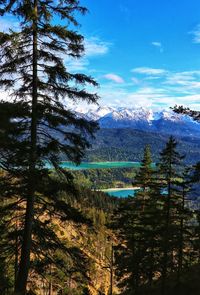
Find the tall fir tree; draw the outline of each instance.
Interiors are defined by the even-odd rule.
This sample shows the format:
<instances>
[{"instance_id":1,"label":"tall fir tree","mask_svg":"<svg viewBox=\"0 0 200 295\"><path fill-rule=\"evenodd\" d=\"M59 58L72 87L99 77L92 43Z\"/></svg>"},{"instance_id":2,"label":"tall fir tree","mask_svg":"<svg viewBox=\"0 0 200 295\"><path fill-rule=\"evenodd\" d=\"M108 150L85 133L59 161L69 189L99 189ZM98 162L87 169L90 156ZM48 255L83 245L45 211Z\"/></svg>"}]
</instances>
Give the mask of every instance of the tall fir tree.
<instances>
[{"instance_id":1,"label":"tall fir tree","mask_svg":"<svg viewBox=\"0 0 200 295\"><path fill-rule=\"evenodd\" d=\"M168 269L173 270L173 256L175 244L177 239L180 239L176 236L178 231L177 219L179 204L179 194L177 190L177 180L180 176L182 167L181 165L184 158L177 150L177 143L175 139L171 136L166 144L166 146L163 150L160 155L160 161L158 171L158 178L162 186L164 203L164 214L163 235L162 244L163 252L161 269L162 281L162 294L165 294L165 290L166 280L168 273Z\"/></svg>"},{"instance_id":2,"label":"tall fir tree","mask_svg":"<svg viewBox=\"0 0 200 295\"><path fill-rule=\"evenodd\" d=\"M59 186L52 187L52 179L48 170L44 168L44 161L51 162L58 172L61 178L66 178L70 185L71 179L58 165L61 154L65 154L69 160L79 163L86 149L89 145L85 134L93 135L97 127L94 122L89 122L82 118L78 118L75 113L66 106L70 100L76 102L83 100L89 103L95 103L99 97L95 94L88 93L85 89L85 84L97 85L93 79L83 74L70 73L64 63L64 56L78 58L84 53L83 37L71 28L73 26L77 27L78 23L75 17L76 12L85 13L86 9L80 5L79 0L53 1L42 1L38 0L22 1L13 1L5 0L0 2L2 15L8 13L15 16L19 19L19 30L0 33L1 58L0 83L10 94L13 99L12 102L1 102L0 145L1 167L6 173L7 181L13 181L12 185L8 186L3 197L12 198L13 194L24 201L25 211L20 256L15 287L16 294L25 294L30 264L30 256L33 245L33 229L36 221L35 204L40 197L45 195L53 199L54 204L56 204L56 190ZM55 15L61 19L61 24L55 24L54 19ZM45 188L49 186L51 190Z\"/></svg>"},{"instance_id":3,"label":"tall fir tree","mask_svg":"<svg viewBox=\"0 0 200 295\"><path fill-rule=\"evenodd\" d=\"M143 198L143 203L142 210L144 210L146 201L149 197L149 195L148 193L152 184L153 171L151 155L150 146L147 145L144 149L144 154L143 158L141 162L141 166L138 172L135 177L134 184L135 185L139 187L140 187L139 193L138 191L137 196L140 196L142 200Z\"/></svg>"},{"instance_id":4,"label":"tall fir tree","mask_svg":"<svg viewBox=\"0 0 200 295\"><path fill-rule=\"evenodd\" d=\"M159 258L158 251L159 247L158 238L160 231L160 219L162 216L160 201L161 196L158 186L155 182L154 171L149 147L145 147L144 156L141 167L136 175L134 185L137 184L141 188L134 197L124 200L114 216L112 223L113 228L116 229L116 234L119 240L119 245L115 247L116 265L116 275L118 279L118 285L121 289L121 294L139 294L141 287L148 282L150 286L157 271L157 262Z\"/></svg>"}]
</instances>

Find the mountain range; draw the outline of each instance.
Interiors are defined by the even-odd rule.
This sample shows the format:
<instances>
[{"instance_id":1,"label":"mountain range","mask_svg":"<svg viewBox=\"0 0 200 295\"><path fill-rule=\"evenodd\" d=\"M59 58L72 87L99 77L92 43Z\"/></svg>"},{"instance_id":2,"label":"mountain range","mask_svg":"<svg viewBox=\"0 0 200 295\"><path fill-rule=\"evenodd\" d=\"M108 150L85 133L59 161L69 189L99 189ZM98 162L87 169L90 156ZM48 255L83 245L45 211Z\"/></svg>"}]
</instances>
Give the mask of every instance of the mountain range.
<instances>
[{"instance_id":1,"label":"mountain range","mask_svg":"<svg viewBox=\"0 0 200 295\"><path fill-rule=\"evenodd\" d=\"M95 135L95 139L91 139L91 147L87 152L84 160L89 161L142 161L144 146L149 145L151 148L153 161L157 162L159 159L159 155L171 134L175 137L178 143L177 148L182 155L186 155L185 161L191 164L193 164L200 160L200 124L188 116L175 113L170 109L165 109L160 111L156 111L142 107L139 108L113 107L102 106L95 109L74 109L78 117L83 117L89 120L95 121L99 123L100 129Z\"/></svg>"},{"instance_id":2,"label":"mountain range","mask_svg":"<svg viewBox=\"0 0 200 295\"><path fill-rule=\"evenodd\" d=\"M188 116L174 113L172 109L157 111L141 107L139 108L134 108L116 107L116 108L104 106L105 107L99 107L95 109L83 110L76 110L78 116L82 116L90 120L98 121L100 128L107 128L111 129L122 128L135 129L139 130L171 135L178 136L189 136L200 137L200 124L194 121Z\"/></svg>"}]
</instances>

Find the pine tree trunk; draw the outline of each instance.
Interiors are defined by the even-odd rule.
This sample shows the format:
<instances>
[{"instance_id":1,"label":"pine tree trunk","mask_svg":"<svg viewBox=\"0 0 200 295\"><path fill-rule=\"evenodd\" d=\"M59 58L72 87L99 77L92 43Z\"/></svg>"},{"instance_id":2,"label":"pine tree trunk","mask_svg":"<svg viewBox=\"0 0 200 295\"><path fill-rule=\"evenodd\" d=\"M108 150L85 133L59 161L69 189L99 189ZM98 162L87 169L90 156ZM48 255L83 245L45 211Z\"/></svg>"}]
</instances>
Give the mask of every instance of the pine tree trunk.
<instances>
[{"instance_id":1,"label":"pine tree trunk","mask_svg":"<svg viewBox=\"0 0 200 295\"><path fill-rule=\"evenodd\" d=\"M184 242L183 237L184 225L184 221L183 216L181 216L180 227L180 240L179 249L178 266L178 273L177 280L179 284L180 282L180 277L183 265L183 246ZM185 191L183 186L182 197L181 215L182 213L183 215L185 204Z\"/></svg>"},{"instance_id":2,"label":"pine tree trunk","mask_svg":"<svg viewBox=\"0 0 200 295\"><path fill-rule=\"evenodd\" d=\"M167 204L166 221L165 228L164 247L163 259L162 272L161 292L162 295L164 295L166 294L165 290L166 286L167 270L168 255L169 249L169 231L170 219L170 215L171 203L170 205L171 199L171 163L170 165L170 173L168 183L168 187Z\"/></svg>"},{"instance_id":3,"label":"pine tree trunk","mask_svg":"<svg viewBox=\"0 0 200 295\"><path fill-rule=\"evenodd\" d=\"M29 178L29 193L27 197L25 220L23 239L18 275L16 281L15 294L23 295L26 294L26 290L29 270L30 266L30 258L32 239L32 231L34 216L34 205L36 186L36 172L37 150L37 95L38 97L37 90L37 75L38 77L37 68L37 14L38 0L34 0L34 9L33 32L33 78L32 101L32 106L31 129L31 148L30 155Z\"/></svg>"},{"instance_id":4,"label":"pine tree trunk","mask_svg":"<svg viewBox=\"0 0 200 295\"><path fill-rule=\"evenodd\" d=\"M14 281L15 285L16 285L18 270L18 264L19 256L18 241L19 243L17 234L16 232L15 246L15 265L14 272L15 270L14 277ZM18 229L18 221L17 219L15 226L16 231L17 233Z\"/></svg>"},{"instance_id":5,"label":"pine tree trunk","mask_svg":"<svg viewBox=\"0 0 200 295\"><path fill-rule=\"evenodd\" d=\"M110 272L110 290L109 295L113 295L113 269L114 263L113 259L114 257L113 248L113 244L112 242L111 249L111 257Z\"/></svg>"},{"instance_id":6,"label":"pine tree trunk","mask_svg":"<svg viewBox=\"0 0 200 295\"><path fill-rule=\"evenodd\" d=\"M149 273L148 282L150 287L152 286L153 278L153 267L154 269L153 263L154 251L154 247L151 247L150 252L150 269Z\"/></svg>"}]
</instances>

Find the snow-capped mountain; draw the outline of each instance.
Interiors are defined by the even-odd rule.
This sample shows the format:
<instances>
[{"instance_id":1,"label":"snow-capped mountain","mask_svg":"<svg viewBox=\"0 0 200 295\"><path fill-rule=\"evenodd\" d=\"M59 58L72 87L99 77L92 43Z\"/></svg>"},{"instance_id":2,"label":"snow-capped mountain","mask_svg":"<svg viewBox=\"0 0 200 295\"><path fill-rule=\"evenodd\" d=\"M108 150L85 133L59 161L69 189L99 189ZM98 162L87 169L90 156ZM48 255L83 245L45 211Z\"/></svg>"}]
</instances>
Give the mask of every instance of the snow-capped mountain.
<instances>
[{"instance_id":1,"label":"snow-capped mountain","mask_svg":"<svg viewBox=\"0 0 200 295\"><path fill-rule=\"evenodd\" d=\"M87 117L95 121L100 120L98 119L102 118L107 115L115 111L114 110L114 109L110 107L106 107L107 106L103 107L99 107L95 110L90 110L86 113Z\"/></svg>"},{"instance_id":2,"label":"snow-capped mountain","mask_svg":"<svg viewBox=\"0 0 200 295\"><path fill-rule=\"evenodd\" d=\"M117 108L105 107L99 107L92 110L88 110L81 113L81 115L90 120L98 121L100 127L105 128L129 128L142 130L147 131L158 132L177 135L186 136L191 136L191 135L200 137L200 124L194 121L189 117L185 115L177 114L170 110L154 111L150 109L146 109L142 107L138 108L127 108L121 107Z\"/></svg>"},{"instance_id":3,"label":"snow-capped mountain","mask_svg":"<svg viewBox=\"0 0 200 295\"><path fill-rule=\"evenodd\" d=\"M98 121L101 118L114 111L114 109L110 107L104 106L103 107L99 107L90 109L82 108L76 107L78 108L74 108L74 111L80 116L82 116L90 120Z\"/></svg>"}]
</instances>

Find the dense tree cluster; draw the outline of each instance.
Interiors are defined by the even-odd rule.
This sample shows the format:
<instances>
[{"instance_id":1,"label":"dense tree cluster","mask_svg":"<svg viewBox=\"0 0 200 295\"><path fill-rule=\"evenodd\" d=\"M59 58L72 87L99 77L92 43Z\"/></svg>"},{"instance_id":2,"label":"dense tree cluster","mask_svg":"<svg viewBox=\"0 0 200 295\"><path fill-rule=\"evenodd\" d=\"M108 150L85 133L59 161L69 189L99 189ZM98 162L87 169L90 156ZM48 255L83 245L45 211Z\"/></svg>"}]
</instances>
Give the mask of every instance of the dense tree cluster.
<instances>
[{"instance_id":1,"label":"dense tree cluster","mask_svg":"<svg viewBox=\"0 0 200 295\"><path fill-rule=\"evenodd\" d=\"M140 168L136 170L116 169L114 173L109 170L97 170L72 173L60 167L60 160L64 158L78 165L82 160L98 127L96 123L80 117L69 108L69 102L97 103L98 95L87 91L97 84L92 77L83 74L70 72L67 63L71 58L80 58L84 52L83 37L76 31L78 27L77 14L85 14L88 10L82 7L79 0L1 0L0 5L0 13L2 17L8 15L14 17L18 23L17 29L0 33L0 86L9 94L9 99L0 101L0 286L0 293L4 295L46 294L51 295L122 294L126 295L153 294L167 295L170 288L183 295L185 290L190 294L189 288L183 285L184 272L190 270L197 274L199 268L194 267L200 263L200 210L198 206L200 171L200 163L190 167L185 166L184 157L177 148L177 143L173 136L169 139L160 155L156 154L157 166L153 165L150 146L146 146ZM95 151L89 150L88 155L94 159L123 160L141 158L144 142L139 131L119 130L112 130L112 138L108 138L108 132L103 130L103 144L106 149L97 146ZM95 191L97 188L116 183L116 178L125 183L131 182L140 188L135 196L124 199L112 198L102 192ZM149 145L155 144L157 149L164 145L163 136L147 135ZM199 113L180 107L175 107L176 112L187 114L199 122ZM193 145L186 140L182 142L182 150ZM115 138L115 146L109 147L109 141ZM131 139L137 134L137 146ZM196 145L195 153L200 145ZM49 162L52 169L48 169ZM126 146L126 150L121 149Z\"/></svg>"},{"instance_id":2,"label":"dense tree cluster","mask_svg":"<svg viewBox=\"0 0 200 295\"><path fill-rule=\"evenodd\" d=\"M177 152L177 143L174 138L170 138L160 155L160 160L156 169L152 169L150 152L148 146L145 150L141 167L134 180L140 185L140 190L135 197L131 197L125 200L120 206L114 216L112 227L115 231L120 242L116 247L115 251L116 259L116 273L119 286L121 290L120 294L150 294L154 294L155 290L155 282L158 282L156 286L159 292L155 294L168 294L167 281L172 274L176 277L175 282L175 289L180 291L182 287L181 277L184 270L193 265L198 263L198 242L199 212L195 205L195 198L192 200L193 193L192 188L200 179L194 175L198 172L195 167L185 168L182 162L184 157Z\"/></svg>"},{"instance_id":3,"label":"dense tree cluster","mask_svg":"<svg viewBox=\"0 0 200 295\"><path fill-rule=\"evenodd\" d=\"M159 158L159 152L164 148L167 139L166 134L160 133L156 133L133 129L129 128L125 129L126 128L121 129L101 128L96 134L95 139L91 141L92 143L92 148L88 150L84 158L85 161L90 161L94 162L99 161L141 161L143 157L143 152L145 145L150 145L152 152L152 156L153 162L158 162ZM188 132L184 132L180 135L176 137L179 143L178 150L181 154L187 151L187 156L185 160L188 164L194 164L200 156L200 145L199 138L194 136L190 136Z\"/></svg>"}]
</instances>

